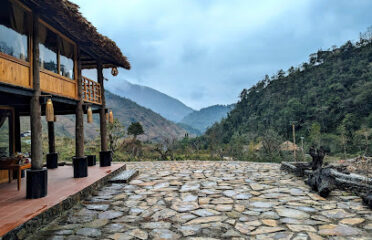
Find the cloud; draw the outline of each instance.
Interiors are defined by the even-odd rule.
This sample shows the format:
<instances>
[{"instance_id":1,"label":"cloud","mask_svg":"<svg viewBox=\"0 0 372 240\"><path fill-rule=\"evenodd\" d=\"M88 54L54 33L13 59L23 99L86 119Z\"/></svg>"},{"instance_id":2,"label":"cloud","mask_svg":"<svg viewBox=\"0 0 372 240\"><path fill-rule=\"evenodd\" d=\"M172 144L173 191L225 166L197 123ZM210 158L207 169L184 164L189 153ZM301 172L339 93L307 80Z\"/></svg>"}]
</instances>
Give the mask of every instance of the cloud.
<instances>
[{"instance_id":1,"label":"cloud","mask_svg":"<svg viewBox=\"0 0 372 240\"><path fill-rule=\"evenodd\" d=\"M159 0L155 1L141 0L105 0L73 0L81 6L81 11L101 32L114 40L128 57L132 65L132 71L120 70L119 77L109 82L107 88L113 88L119 84L121 79L126 79L132 82L152 87L178 99L195 109L211 105L237 102L237 97L243 88L248 88L264 77L265 73L271 75L282 69L287 69L292 65L296 66L307 60L310 53L329 48L334 44L340 45L350 39L357 39L359 32L363 31L372 23L372 2L367 0L300 0L274 0L258 1L236 0Z\"/></svg>"}]
</instances>

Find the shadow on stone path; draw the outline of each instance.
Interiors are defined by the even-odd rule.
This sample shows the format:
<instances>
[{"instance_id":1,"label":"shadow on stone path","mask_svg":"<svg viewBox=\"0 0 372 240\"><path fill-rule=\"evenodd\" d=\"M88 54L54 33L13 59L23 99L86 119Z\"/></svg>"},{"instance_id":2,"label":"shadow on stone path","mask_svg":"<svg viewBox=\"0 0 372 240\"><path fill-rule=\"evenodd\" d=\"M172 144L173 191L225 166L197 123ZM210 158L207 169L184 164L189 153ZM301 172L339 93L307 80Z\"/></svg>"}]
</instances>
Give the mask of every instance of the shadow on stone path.
<instances>
[{"instance_id":1,"label":"shadow on stone path","mask_svg":"<svg viewBox=\"0 0 372 240\"><path fill-rule=\"evenodd\" d=\"M301 179L281 171L278 164L242 162L218 162L189 161L185 162L131 162L127 164L128 169L137 168L140 172L139 176L128 184L111 184L102 188L93 196L55 220L30 239L118 239L263 239L368 239L372 239L372 211L362 204L361 199L341 191L334 191L328 199L324 199L316 194L311 192Z\"/></svg>"}]
</instances>

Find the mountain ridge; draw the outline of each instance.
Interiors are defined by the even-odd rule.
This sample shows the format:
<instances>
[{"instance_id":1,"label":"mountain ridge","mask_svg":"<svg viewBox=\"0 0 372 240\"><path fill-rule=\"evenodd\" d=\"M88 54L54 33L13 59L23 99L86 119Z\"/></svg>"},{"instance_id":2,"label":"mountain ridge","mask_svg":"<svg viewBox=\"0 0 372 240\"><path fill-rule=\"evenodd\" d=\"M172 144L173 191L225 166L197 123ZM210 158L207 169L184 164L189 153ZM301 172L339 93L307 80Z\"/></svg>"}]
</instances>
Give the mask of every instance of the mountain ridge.
<instances>
[{"instance_id":1,"label":"mountain ridge","mask_svg":"<svg viewBox=\"0 0 372 240\"><path fill-rule=\"evenodd\" d=\"M178 122L185 116L195 110L187 106L179 100L155 89L146 86L130 83L129 81L122 79L122 84L114 88L112 86L110 89L111 92L119 96L124 97L131 100L144 107L148 108L164 117L165 118L174 122Z\"/></svg>"},{"instance_id":2,"label":"mountain ridge","mask_svg":"<svg viewBox=\"0 0 372 240\"><path fill-rule=\"evenodd\" d=\"M229 112L234 108L235 104L225 105L217 104L207 107L203 108L198 111L195 111L185 116L180 122L180 123L185 124L197 130L201 133L204 133L208 127L210 127L215 123L220 121L227 116L228 112Z\"/></svg>"}]
</instances>

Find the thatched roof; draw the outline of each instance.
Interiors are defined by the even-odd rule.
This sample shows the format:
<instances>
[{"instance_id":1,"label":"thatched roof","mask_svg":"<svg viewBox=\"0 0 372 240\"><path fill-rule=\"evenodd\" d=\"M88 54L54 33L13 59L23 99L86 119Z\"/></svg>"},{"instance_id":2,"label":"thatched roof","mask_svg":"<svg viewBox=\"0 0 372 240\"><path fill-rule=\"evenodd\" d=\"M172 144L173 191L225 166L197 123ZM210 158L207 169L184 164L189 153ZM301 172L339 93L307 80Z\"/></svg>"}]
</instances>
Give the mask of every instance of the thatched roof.
<instances>
[{"instance_id":1,"label":"thatched roof","mask_svg":"<svg viewBox=\"0 0 372 240\"><path fill-rule=\"evenodd\" d=\"M83 68L95 68L97 60L100 60L105 67L113 67L115 66L130 69L130 64L114 41L98 33L96 28L80 13L79 6L67 0L22 0L22 2L40 13L41 18L45 20L54 27L78 43L82 52L82 56L81 57Z\"/></svg>"}]
</instances>

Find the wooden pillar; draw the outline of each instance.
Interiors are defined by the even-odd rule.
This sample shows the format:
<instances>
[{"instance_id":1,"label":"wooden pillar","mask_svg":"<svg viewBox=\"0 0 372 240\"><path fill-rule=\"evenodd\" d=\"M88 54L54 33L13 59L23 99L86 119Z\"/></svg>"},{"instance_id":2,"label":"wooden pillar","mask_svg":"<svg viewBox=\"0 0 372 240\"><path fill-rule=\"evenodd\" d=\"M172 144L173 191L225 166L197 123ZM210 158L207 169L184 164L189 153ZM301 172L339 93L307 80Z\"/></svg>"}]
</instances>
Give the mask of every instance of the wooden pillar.
<instances>
[{"instance_id":1,"label":"wooden pillar","mask_svg":"<svg viewBox=\"0 0 372 240\"><path fill-rule=\"evenodd\" d=\"M48 122L48 141L49 149L49 153L54 153L56 152L55 143L55 135L54 126L54 122Z\"/></svg>"},{"instance_id":2,"label":"wooden pillar","mask_svg":"<svg viewBox=\"0 0 372 240\"><path fill-rule=\"evenodd\" d=\"M83 108L82 79L82 69L81 67L80 52L78 48L77 55L77 66L78 94L78 98L79 100L76 107L76 123L75 127L76 149L76 158L80 158L84 157L84 127Z\"/></svg>"},{"instance_id":3,"label":"wooden pillar","mask_svg":"<svg viewBox=\"0 0 372 240\"><path fill-rule=\"evenodd\" d=\"M20 117L19 112L15 111L15 116L14 122L15 126L15 152L22 152L21 145L21 136L20 121Z\"/></svg>"},{"instance_id":4,"label":"wooden pillar","mask_svg":"<svg viewBox=\"0 0 372 240\"><path fill-rule=\"evenodd\" d=\"M9 135L9 155L12 156L14 154L15 150L15 132L14 119L13 110L12 112L8 117Z\"/></svg>"},{"instance_id":5,"label":"wooden pillar","mask_svg":"<svg viewBox=\"0 0 372 240\"><path fill-rule=\"evenodd\" d=\"M100 127L101 147L101 151L103 152L108 151L107 134L107 126L105 108L106 108L105 95L104 85L103 72L103 68L101 63L98 63L97 66L97 74L98 82L101 86L101 97L102 103L101 108L99 113L100 115Z\"/></svg>"},{"instance_id":6,"label":"wooden pillar","mask_svg":"<svg viewBox=\"0 0 372 240\"><path fill-rule=\"evenodd\" d=\"M41 113L40 96L41 92L40 87L39 61L39 17L34 13L33 21L32 58L32 65L33 87L33 95L31 99L30 108L31 118L30 116L31 125L31 147L32 169L35 170L42 169L43 165L42 142L42 132Z\"/></svg>"}]
</instances>

